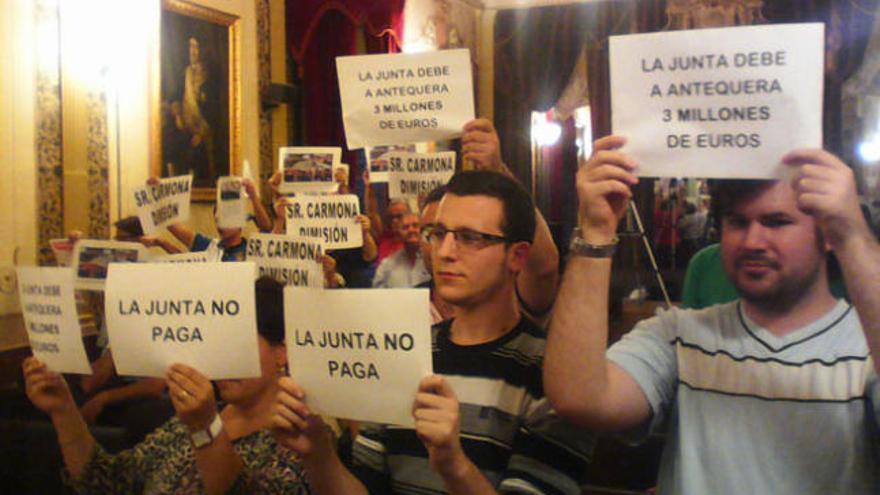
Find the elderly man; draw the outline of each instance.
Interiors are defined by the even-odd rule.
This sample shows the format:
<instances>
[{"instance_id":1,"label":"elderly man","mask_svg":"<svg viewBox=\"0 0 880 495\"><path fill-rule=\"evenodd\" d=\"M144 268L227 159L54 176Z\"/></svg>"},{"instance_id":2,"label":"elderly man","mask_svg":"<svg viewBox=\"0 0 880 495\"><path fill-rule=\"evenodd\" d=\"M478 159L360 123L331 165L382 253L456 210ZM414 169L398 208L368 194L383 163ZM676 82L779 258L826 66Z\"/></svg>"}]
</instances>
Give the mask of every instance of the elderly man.
<instances>
[{"instance_id":1,"label":"elderly man","mask_svg":"<svg viewBox=\"0 0 880 495\"><path fill-rule=\"evenodd\" d=\"M403 242L403 249L400 250L384 259L377 268L372 284L376 288L411 288L430 280L431 276L427 269L422 256L421 246L420 223L419 215L412 213L406 213L402 219L399 229L399 235Z\"/></svg>"},{"instance_id":2,"label":"elderly man","mask_svg":"<svg viewBox=\"0 0 880 495\"><path fill-rule=\"evenodd\" d=\"M580 208L580 232L575 236L550 330L545 369L546 392L561 415L593 428L641 435L666 421L668 434L660 472L659 493L867 494L880 492L878 428L880 340L880 250L861 213L851 170L837 158L822 150L793 151L782 159L798 173L794 183L779 181L729 181L717 191L721 222L721 256L724 268L740 295L737 301L700 310L674 310L644 321L606 352L608 323L608 291L616 227L626 210L637 164L618 149L626 140L611 135L596 142L593 155L576 177ZM839 262L854 306L831 296L826 263L832 251Z\"/></svg>"}]
</instances>

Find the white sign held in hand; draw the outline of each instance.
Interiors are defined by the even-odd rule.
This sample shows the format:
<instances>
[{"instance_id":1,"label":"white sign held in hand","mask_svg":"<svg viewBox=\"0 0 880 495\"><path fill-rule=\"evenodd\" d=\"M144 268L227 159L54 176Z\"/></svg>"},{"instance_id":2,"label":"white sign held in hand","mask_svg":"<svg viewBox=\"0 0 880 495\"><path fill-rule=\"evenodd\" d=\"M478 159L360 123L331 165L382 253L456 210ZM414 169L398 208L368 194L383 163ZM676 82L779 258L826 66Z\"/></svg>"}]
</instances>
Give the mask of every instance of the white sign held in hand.
<instances>
[{"instance_id":1,"label":"white sign held in hand","mask_svg":"<svg viewBox=\"0 0 880 495\"><path fill-rule=\"evenodd\" d=\"M395 198L418 197L429 193L436 188L448 183L455 172L455 152L427 153L410 153L394 152L387 155L390 167L389 176L389 197Z\"/></svg>"},{"instance_id":2,"label":"white sign held in hand","mask_svg":"<svg viewBox=\"0 0 880 495\"><path fill-rule=\"evenodd\" d=\"M22 311L33 354L52 371L62 373L92 374L91 368L83 345L82 334L77 313L74 292L74 274L69 268L51 267L17 267L17 273Z\"/></svg>"},{"instance_id":3,"label":"white sign held in hand","mask_svg":"<svg viewBox=\"0 0 880 495\"><path fill-rule=\"evenodd\" d=\"M639 175L656 177L776 178L784 176L786 167L779 160L789 151L800 148L817 148L822 146L823 48L823 23L787 24L679 31L610 37L610 60L613 134L624 135L628 140L623 150L639 163Z\"/></svg>"},{"instance_id":4,"label":"white sign held in hand","mask_svg":"<svg viewBox=\"0 0 880 495\"><path fill-rule=\"evenodd\" d=\"M316 239L320 242L324 249L343 249L363 246L363 234L362 227L356 218L360 214L358 197L352 194L344 195L333 194L324 196L299 196L289 199L289 204L286 211L286 230L288 236Z\"/></svg>"},{"instance_id":5,"label":"white sign held in hand","mask_svg":"<svg viewBox=\"0 0 880 495\"><path fill-rule=\"evenodd\" d=\"M457 49L413 54L364 55L340 57L336 59L346 140L349 149L358 149L367 146L414 143L452 139L461 135L463 125L474 118L473 84L469 49Z\"/></svg>"},{"instance_id":6,"label":"white sign held in hand","mask_svg":"<svg viewBox=\"0 0 880 495\"><path fill-rule=\"evenodd\" d=\"M292 287L285 287L285 323L288 358L291 375L305 391L307 403L314 411L335 417L409 426L414 426L411 410L420 380L432 373L431 327L428 289L383 289L316 291Z\"/></svg>"},{"instance_id":7,"label":"white sign held in hand","mask_svg":"<svg viewBox=\"0 0 880 495\"><path fill-rule=\"evenodd\" d=\"M135 264L112 264L109 271L105 296L105 313L114 362L119 375L163 377L169 365L181 362L193 367L211 379L247 378L260 376L260 367L256 323L254 279L255 267L252 262L233 263L197 263L185 264L163 263Z\"/></svg>"},{"instance_id":8,"label":"white sign held in hand","mask_svg":"<svg viewBox=\"0 0 880 495\"><path fill-rule=\"evenodd\" d=\"M156 186L147 185L136 188L134 192L135 203L144 234L149 235L166 226L173 223L184 222L189 219L190 209L190 203L193 175L188 175L161 179Z\"/></svg>"}]
</instances>

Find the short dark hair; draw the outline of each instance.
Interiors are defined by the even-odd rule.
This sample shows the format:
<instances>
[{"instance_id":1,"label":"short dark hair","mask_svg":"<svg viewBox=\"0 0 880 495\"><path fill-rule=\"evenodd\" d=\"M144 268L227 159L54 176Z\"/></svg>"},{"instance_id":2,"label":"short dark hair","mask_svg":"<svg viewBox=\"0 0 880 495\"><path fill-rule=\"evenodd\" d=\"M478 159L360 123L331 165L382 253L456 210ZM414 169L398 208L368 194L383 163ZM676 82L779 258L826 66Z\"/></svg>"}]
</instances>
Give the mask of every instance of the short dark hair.
<instances>
[{"instance_id":1,"label":"short dark hair","mask_svg":"<svg viewBox=\"0 0 880 495\"><path fill-rule=\"evenodd\" d=\"M732 210L743 201L752 198L760 192L772 186L776 181L772 180L756 179L725 179L714 181L711 186L712 201L711 208L714 217L719 224L725 216L731 213Z\"/></svg>"},{"instance_id":2,"label":"short dark hair","mask_svg":"<svg viewBox=\"0 0 880 495\"><path fill-rule=\"evenodd\" d=\"M268 276L262 276L255 281L255 297L257 328L259 335L263 337L272 345L283 344L285 339L284 298L283 291L285 285Z\"/></svg>"},{"instance_id":3,"label":"short dark hair","mask_svg":"<svg viewBox=\"0 0 880 495\"><path fill-rule=\"evenodd\" d=\"M445 185L442 185L435 188L428 193L425 197L422 204L422 208L423 208L430 204L439 202L447 191L449 186Z\"/></svg>"},{"instance_id":4,"label":"short dark hair","mask_svg":"<svg viewBox=\"0 0 880 495\"><path fill-rule=\"evenodd\" d=\"M504 235L509 243L526 241L531 243L534 238L536 227L535 208L532 199L523 187L514 179L498 172L478 170L460 172L453 176L447 186L447 193L459 196L487 196L501 200L503 209L503 216L501 227Z\"/></svg>"},{"instance_id":5,"label":"short dark hair","mask_svg":"<svg viewBox=\"0 0 880 495\"><path fill-rule=\"evenodd\" d=\"M139 237L145 236L140 220L137 216L129 216L116 221L114 225L117 229L119 231L130 236Z\"/></svg>"}]
</instances>

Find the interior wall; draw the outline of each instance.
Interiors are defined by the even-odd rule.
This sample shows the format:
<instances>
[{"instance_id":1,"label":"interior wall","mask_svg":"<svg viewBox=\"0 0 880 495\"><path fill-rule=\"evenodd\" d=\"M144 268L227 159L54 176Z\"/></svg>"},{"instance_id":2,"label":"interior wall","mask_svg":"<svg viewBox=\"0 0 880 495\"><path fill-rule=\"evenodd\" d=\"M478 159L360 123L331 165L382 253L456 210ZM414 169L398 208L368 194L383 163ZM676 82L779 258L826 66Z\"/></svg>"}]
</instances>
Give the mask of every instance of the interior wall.
<instances>
[{"instance_id":1,"label":"interior wall","mask_svg":"<svg viewBox=\"0 0 880 495\"><path fill-rule=\"evenodd\" d=\"M0 71L0 240L0 315L18 312L18 300L15 288L14 264L34 265L37 259L36 153L34 145L35 125L35 100L34 13L32 0L0 0L0 59L3 65Z\"/></svg>"}]
</instances>

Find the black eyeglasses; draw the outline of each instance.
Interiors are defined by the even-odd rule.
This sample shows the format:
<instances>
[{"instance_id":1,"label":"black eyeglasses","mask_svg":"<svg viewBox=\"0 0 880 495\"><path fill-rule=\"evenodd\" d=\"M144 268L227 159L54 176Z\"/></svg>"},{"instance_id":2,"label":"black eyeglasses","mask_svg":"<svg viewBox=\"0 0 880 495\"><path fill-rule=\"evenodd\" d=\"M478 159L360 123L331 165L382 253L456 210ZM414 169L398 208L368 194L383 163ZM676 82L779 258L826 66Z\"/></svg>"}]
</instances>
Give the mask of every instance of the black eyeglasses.
<instances>
[{"instance_id":1,"label":"black eyeglasses","mask_svg":"<svg viewBox=\"0 0 880 495\"><path fill-rule=\"evenodd\" d=\"M422 229L422 237L436 247L440 245L449 233L453 234L454 240L459 247L470 249L481 249L497 243L504 243L508 242L508 237L480 232L469 229L448 229L439 225L429 225Z\"/></svg>"}]
</instances>

